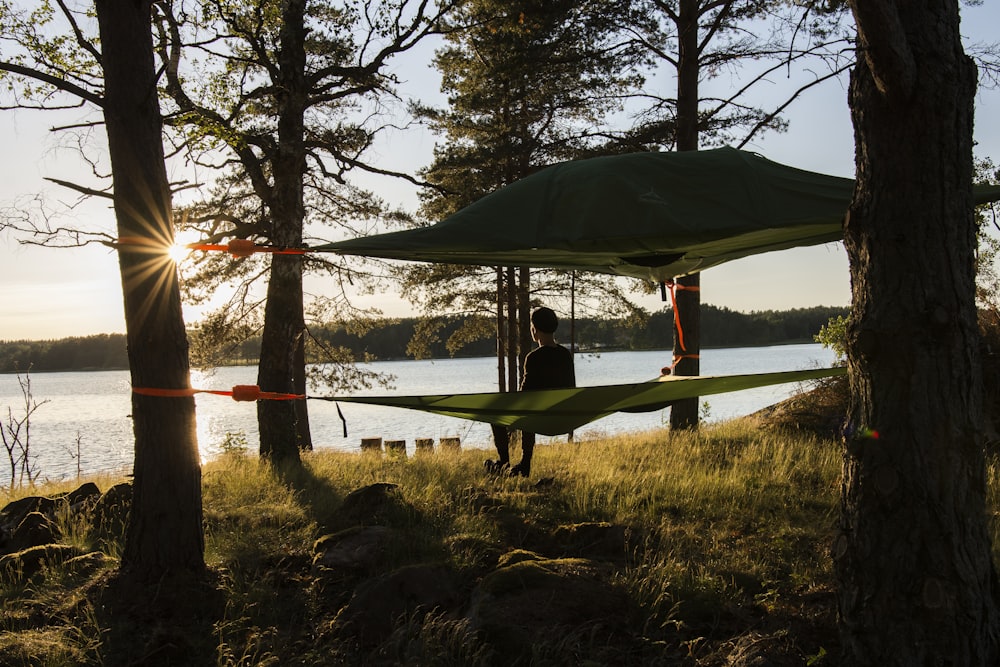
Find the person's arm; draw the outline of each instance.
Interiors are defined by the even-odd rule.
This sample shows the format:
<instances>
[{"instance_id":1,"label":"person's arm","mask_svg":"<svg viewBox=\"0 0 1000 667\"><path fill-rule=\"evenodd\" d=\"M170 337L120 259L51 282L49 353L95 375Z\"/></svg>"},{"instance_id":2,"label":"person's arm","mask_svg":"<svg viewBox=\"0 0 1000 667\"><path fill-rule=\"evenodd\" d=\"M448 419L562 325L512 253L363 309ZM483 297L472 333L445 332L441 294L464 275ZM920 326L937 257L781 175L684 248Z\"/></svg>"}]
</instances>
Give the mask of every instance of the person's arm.
<instances>
[{"instance_id":1,"label":"person's arm","mask_svg":"<svg viewBox=\"0 0 1000 667\"><path fill-rule=\"evenodd\" d=\"M529 390L536 387L540 371L538 367L537 359L537 355L534 355L534 349L525 357L521 382L519 389L521 391Z\"/></svg>"}]
</instances>

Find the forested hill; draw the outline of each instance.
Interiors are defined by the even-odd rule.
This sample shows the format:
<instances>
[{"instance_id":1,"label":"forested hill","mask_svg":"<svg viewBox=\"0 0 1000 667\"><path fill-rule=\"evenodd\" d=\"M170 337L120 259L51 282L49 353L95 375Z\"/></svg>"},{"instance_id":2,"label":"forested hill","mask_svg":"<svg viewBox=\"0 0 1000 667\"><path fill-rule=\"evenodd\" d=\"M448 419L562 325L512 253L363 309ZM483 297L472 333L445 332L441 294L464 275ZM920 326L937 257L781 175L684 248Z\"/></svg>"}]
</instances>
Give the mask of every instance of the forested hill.
<instances>
[{"instance_id":1,"label":"forested hill","mask_svg":"<svg viewBox=\"0 0 1000 667\"><path fill-rule=\"evenodd\" d=\"M701 314L701 339L703 347L737 347L811 341L831 317L847 314L847 308L825 307L744 313L703 304ZM93 370L124 369L128 366L125 337L120 333L43 341L0 341L0 372ZM650 316L645 326L637 326L616 320L582 319L575 323L576 345L583 350L637 350L670 348L672 344L672 311L665 309ZM357 358L390 359L404 358L418 318L389 320L361 336L350 333L343 326L327 326L314 329L313 334L326 343L351 349ZM458 319L445 320L439 334L440 341L430 344L431 357L440 358L450 356L443 343L460 323ZM232 355L232 363L255 363L260 340L251 339ZM484 339L465 346L459 354L463 356L488 356L494 354L494 340ZM563 322L557 335L560 342L569 343L569 322Z\"/></svg>"}]
</instances>

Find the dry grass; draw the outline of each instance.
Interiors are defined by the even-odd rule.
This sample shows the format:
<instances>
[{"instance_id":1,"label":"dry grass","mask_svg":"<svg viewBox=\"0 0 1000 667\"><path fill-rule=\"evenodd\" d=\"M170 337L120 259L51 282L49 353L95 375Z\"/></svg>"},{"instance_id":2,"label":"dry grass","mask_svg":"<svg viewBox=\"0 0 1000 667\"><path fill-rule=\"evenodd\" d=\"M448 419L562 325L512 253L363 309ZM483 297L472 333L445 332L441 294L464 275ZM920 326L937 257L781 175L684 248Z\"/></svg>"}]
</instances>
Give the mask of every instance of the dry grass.
<instances>
[{"instance_id":1,"label":"dry grass","mask_svg":"<svg viewBox=\"0 0 1000 667\"><path fill-rule=\"evenodd\" d=\"M378 519L402 532L404 548L396 548L364 575L368 579L412 563L446 563L464 577L464 586L471 590L505 553L544 541L562 526L602 521L627 528L626 552L612 560L615 585L627 592L635 611L630 645L609 647L582 628L570 629L535 647L532 664L568 664L584 655L603 664L724 665L758 635L792 644L817 665L833 664L837 653L832 568L827 552L836 524L841 456L839 443L806 430L793 430L760 417L710 425L693 434L658 431L544 446L537 449L533 479L498 479L482 473L482 450L414 457L404 461L324 451L305 456L303 469L283 474L235 452L205 466L203 489L208 579L151 600L127 600L145 595L116 583L114 553L104 565L78 571L54 568L26 583L0 588L0 665L194 664L215 665L353 664L496 665L498 652L483 642L468 619L434 615L400 618L392 635L377 647L362 648L335 632L338 615L362 579L318 577L311 566L313 540L349 525L340 509L348 493L373 483L398 484L400 503L383 510ZM82 526L67 526L80 547L97 548ZM991 507L998 507L998 471L990 469ZM149 607L136 617L136 601Z\"/></svg>"}]
</instances>

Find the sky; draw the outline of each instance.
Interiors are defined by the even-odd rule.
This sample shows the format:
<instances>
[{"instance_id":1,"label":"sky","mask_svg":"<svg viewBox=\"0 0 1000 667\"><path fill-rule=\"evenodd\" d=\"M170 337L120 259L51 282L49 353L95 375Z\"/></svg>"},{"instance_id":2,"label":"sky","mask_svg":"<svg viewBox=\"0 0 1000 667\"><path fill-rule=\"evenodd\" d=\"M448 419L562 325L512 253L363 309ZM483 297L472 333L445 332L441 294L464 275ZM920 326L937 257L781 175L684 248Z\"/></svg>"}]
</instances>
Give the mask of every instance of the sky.
<instances>
[{"instance_id":1,"label":"sky","mask_svg":"<svg viewBox=\"0 0 1000 667\"><path fill-rule=\"evenodd\" d=\"M101 246L69 249L36 248L22 245L9 235L0 234L0 340L37 340L125 331L120 281L115 253ZM818 306L845 306L850 304L849 261L841 243L769 253L741 259L702 273L701 302L744 312ZM70 148L48 128L75 117L57 119L42 112L1 112L0 137L4 150L0 162L0 211L22 210L41 193L52 210L78 199L73 193L45 181L46 177L93 183ZM790 124L787 133L771 133L745 147L770 159L807 170L848 177L854 174L854 148L845 81L830 81L794 104L785 115ZM980 90L976 97L975 154L1000 160L1000 90ZM416 169L432 161L433 136L396 133L380 149L387 160ZM970 41L996 42L995 26L1000 25L1000 2L989 2L980 7L962 7L962 32ZM114 230L114 215L107 202L89 202L64 213L52 223L108 231ZM408 91L435 91L439 85L432 68L411 61L399 67ZM400 294L386 293L371 297L358 297L358 305L379 307L386 316L412 315L408 302ZM379 192L390 203L413 209L415 198L412 191L394 185ZM658 295L635 297L641 306L654 311L663 306ZM184 309L188 325L198 318L198 310ZM323 291L323 284L307 280L306 291Z\"/></svg>"}]
</instances>

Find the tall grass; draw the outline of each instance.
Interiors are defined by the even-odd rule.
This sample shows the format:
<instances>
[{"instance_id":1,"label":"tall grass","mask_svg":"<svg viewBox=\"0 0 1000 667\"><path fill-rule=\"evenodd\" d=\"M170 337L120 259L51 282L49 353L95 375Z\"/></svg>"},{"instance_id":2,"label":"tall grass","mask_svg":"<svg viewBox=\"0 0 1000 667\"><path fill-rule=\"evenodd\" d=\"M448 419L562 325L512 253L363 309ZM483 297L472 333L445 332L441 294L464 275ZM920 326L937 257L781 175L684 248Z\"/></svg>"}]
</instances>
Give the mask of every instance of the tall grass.
<instances>
[{"instance_id":1,"label":"tall grass","mask_svg":"<svg viewBox=\"0 0 1000 667\"><path fill-rule=\"evenodd\" d=\"M279 471L235 450L206 465L202 476L207 560L223 602L212 614L205 665L347 664L359 660L359 648L336 636L336 618L358 580L332 581L316 576L311 563L314 540L350 526L341 509L349 492L374 483L398 484L398 502L378 516L401 534L400 546L372 565L366 576L374 576L411 563L446 563L467 577L469 587L496 565L499 556L519 547L517 535L554 533L559 527L596 521L626 527L626 551L616 560L614 581L635 602L637 631L653 643L677 640L679 628L717 624L722 611L750 605L793 616L793 601L813 591L831 592L833 579L828 549L835 529L841 458L840 445L800 433L763 428L751 421L735 420L680 434L658 431L547 445L536 449L532 479L492 477L482 471L483 450L443 452L401 460L321 450L304 456L302 469ZM102 570L48 572L26 584L0 586L0 664L101 664L102 656L126 653L114 618L96 613L95 590L116 564L113 553ZM372 655L419 664L489 664L492 653L463 618L433 616L401 618L395 631ZM587 654L589 637L584 627L536 647L537 664L556 664L559 653ZM80 547L97 548L84 526L67 519L66 531ZM990 467L990 507L999 506L997 468ZM696 656L699 632L688 637L690 655ZM65 487L39 488L45 494Z\"/></svg>"}]
</instances>

